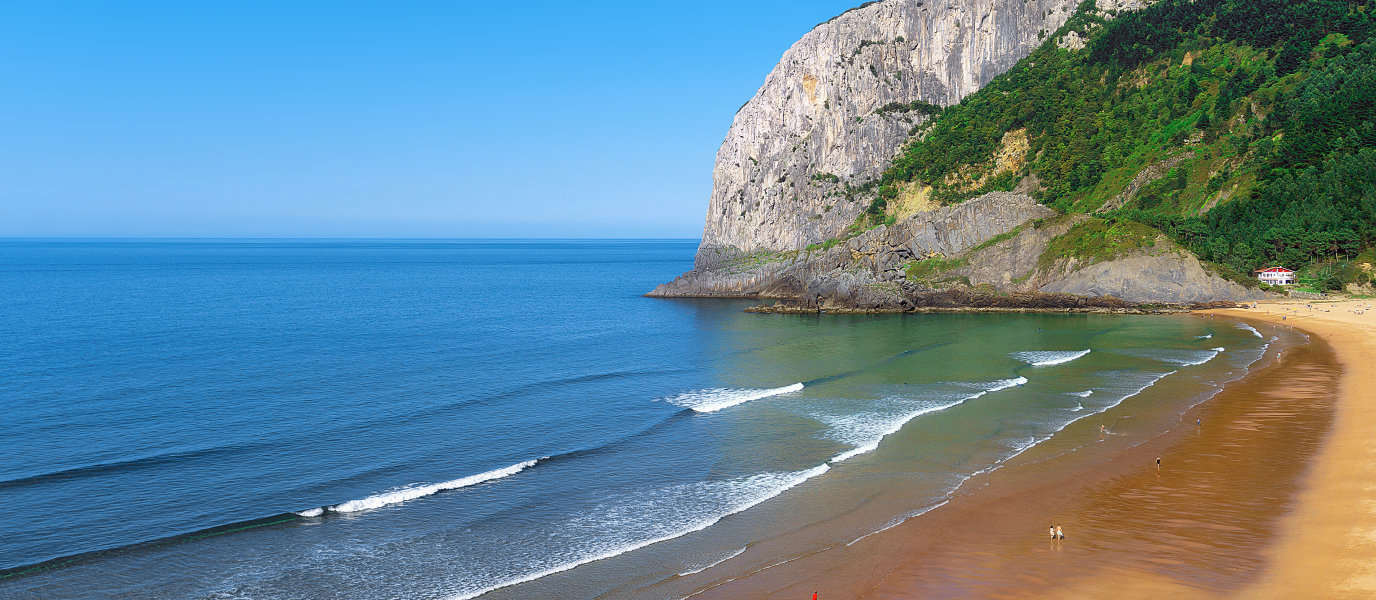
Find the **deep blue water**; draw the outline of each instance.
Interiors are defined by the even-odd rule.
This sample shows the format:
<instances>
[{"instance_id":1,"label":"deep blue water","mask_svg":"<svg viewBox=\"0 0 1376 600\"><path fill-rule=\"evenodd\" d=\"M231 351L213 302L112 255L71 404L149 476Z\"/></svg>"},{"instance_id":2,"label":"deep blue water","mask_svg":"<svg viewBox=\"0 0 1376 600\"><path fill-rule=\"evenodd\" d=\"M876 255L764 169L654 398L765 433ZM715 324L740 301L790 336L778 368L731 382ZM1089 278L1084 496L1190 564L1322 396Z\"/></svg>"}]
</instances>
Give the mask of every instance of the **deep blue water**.
<instances>
[{"instance_id":1,"label":"deep blue water","mask_svg":"<svg viewBox=\"0 0 1376 600\"><path fill-rule=\"evenodd\" d=\"M1157 405L1176 410L1244 372L1272 340L1225 322L1175 318L1027 315L786 316L743 314L747 301L646 299L639 295L690 268L696 241L389 242L385 241L11 241L0 241L0 440L0 594L18 597L299 598L466 598L493 589L492 597L643 597L650 588L665 598L716 561L752 561L747 545L789 534L789 548L843 542L940 503L961 482L1023 453L1090 415L1120 419Z\"/></svg>"}]
</instances>

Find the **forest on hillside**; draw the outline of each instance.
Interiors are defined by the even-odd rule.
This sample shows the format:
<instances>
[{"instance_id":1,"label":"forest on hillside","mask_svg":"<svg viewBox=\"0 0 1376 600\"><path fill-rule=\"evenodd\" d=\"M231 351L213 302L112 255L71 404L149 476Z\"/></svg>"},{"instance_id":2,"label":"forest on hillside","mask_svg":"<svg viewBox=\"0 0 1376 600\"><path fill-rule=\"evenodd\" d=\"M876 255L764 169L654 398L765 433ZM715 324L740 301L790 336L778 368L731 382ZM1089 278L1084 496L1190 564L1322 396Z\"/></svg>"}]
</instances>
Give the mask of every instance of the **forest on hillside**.
<instances>
[{"instance_id":1,"label":"forest on hillside","mask_svg":"<svg viewBox=\"0 0 1376 600\"><path fill-rule=\"evenodd\" d=\"M1105 16L1089 0L1032 55L976 93L914 129L912 140L872 188L876 194L866 214L879 221L907 185L931 186L932 197L947 204L1032 181L1038 201L1063 213L1092 213L1109 222L1132 221L1155 227L1200 256L1240 274L1265 266L1302 267L1346 261L1376 244L1376 29L1370 0L1162 0L1139 11ZM1028 148L1020 165L996 158L1011 131L1025 136ZM1349 268L1328 277L1368 283L1372 273ZM1072 31L1086 41L1083 49L1065 49L1056 43ZM1156 177L1138 176L1151 168Z\"/></svg>"}]
</instances>

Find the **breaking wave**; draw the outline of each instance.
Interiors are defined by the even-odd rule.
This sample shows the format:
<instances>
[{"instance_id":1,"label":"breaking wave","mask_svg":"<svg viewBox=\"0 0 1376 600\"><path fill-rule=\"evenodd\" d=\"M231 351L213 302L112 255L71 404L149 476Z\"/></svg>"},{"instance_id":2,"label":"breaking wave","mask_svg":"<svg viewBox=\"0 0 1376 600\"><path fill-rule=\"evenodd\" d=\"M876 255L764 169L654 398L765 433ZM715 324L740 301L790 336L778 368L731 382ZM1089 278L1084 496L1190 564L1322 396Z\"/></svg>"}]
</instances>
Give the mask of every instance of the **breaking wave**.
<instances>
[{"instance_id":1,"label":"breaking wave","mask_svg":"<svg viewBox=\"0 0 1376 600\"><path fill-rule=\"evenodd\" d=\"M665 400L669 403L703 413L714 412L751 401L773 396L799 391L805 388L803 383L796 383L791 385L772 389L747 389L717 388L687 392Z\"/></svg>"},{"instance_id":2,"label":"breaking wave","mask_svg":"<svg viewBox=\"0 0 1376 600\"><path fill-rule=\"evenodd\" d=\"M1010 355L1032 366L1049 366L1069 362L1089 354L1091 350L1088 349L1080 351L1037 351L1015 352Z\"/></svg>"},{"instance_id":3,"label":"breaking wave","mask_svg":"<svg viewBox=\"0 0 1376 600\"><path fill-rule=\"evenodd\" d=\"M530 460L503 468L445 482L401 488L331 506L315 508L295 513L304 517L317 517L327 511L345 513L374 509L431 495L441 491L462 488L493 480L511 476L537 464L538 460Z\"/></svg>"},{"instance_id":4,"label":"breaking wave","mask_svg":"<svg viewBox=\"0 0 1376 600\"><path fill-rule=\"evenodd\" d=\"M886 400L881 407L889 409L837 417L822 415L814 416L831 426L830 437L854 447L833 457L829 462L835 464L859 455L874 451L885 437L897 432L908 422L920 416L939 411L979 398L987 394L1029 383L1025 377L1014 378L974 385L983 389L974 394L956 395L945 400L925 401L915 401L892 398Z\"/></svg>"},{"instance_id":5,"label":"breaking wave","mask_svg":"<svg viewBox=\"0 0 1376 600\"><path fill-rule=\"evenodd\" d=\"M498 589L535 580L589 563L613 557L708 528L728 516L747 510L829 470L826 463L810 469L794 472L772 472L724 481L708 481L650 490L631 497L614 498L597 511L576 516L552 529L555 533L545 532L530 538L511 537L505 543L526 558L516 570L504 573L476 572L462 579L465 589L456 590L449 600L468 600ZM590 531L616 533L589 538L579 535Z\"/></svg>"},{"instance_id":6,"label":"breaking wave","mask_svg":"<svg viewBox=\"0 0 1376 600\"><path fill-rule=\"evenodd\" d=\"M1251 326L1245 323L1235 323L1240 328L1252 332L1255 336L1259 338L1263 338L1263 335L1257 330Z\"/></svg>"},{"instance_id":7,"label":"breaking wave","mask_svg":"<svg viewBox=\"0 0 1376 600\"><path fill-rule=\"evenodd\" d=\"M1117 352L1120 354L1159 361L1179 366L1194 366L1207 363L1225 350L1225 348L1220 347L1207 350L1155 349L1123 350Z\"/></svg>"}]
</instances>

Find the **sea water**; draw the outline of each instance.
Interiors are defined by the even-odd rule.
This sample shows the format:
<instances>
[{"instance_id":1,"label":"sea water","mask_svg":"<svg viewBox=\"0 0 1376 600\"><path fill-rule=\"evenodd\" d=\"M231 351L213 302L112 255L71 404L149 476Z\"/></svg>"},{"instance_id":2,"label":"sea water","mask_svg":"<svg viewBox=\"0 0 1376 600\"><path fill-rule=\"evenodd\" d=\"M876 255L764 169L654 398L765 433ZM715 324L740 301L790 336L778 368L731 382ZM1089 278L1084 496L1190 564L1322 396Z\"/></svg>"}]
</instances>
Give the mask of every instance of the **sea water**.
<instances>
[{"instance_id":1,"label":"sea water","mask_svg":"<svg viewBox=\"0 0 1376 600\"><path fill-rule=\"evenodd\" d=\"M762 315L742 312L752 301L648 299L639 295L691 268L696 241L14 241L0 242L0 440L0 596L23 598L110 596L150 598L404 598L684 597L705 577L734 577L870 535L948 502L962 485L1036 452L1066 452L1087 443L1066 430L1089 419L1125 429L1138 414L1177 414L1239 376L1288 331L1257 331L1228 321L1181 316L1051 315Z\"/></svg>"}]
</instances>

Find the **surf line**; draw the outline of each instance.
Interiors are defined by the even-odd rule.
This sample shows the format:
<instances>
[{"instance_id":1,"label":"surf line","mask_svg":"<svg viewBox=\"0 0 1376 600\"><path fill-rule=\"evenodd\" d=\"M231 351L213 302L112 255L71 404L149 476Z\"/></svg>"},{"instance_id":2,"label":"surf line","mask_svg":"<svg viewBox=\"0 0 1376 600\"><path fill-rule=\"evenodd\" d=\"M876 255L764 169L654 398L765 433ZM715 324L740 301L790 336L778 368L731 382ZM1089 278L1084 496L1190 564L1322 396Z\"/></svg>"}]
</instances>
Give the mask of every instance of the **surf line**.
<instances>
[{"instance_id":1,"label":"surf line","mask_svg":"<svg viewBox=\"0 0 1376 600\"><path fill-rule=\"evenodd\" d=\"M989 383L989 387L978 392L941 405L925 407L906 414L897 419L888 427L879 432L878 436L851 449L841 453L829 460L830 464L837 464L855 456L876 450L884 438L898 432L910 421L923 415L948 409L962 404L967 401L974 400L991 393L1023 385L1030 381L1024 377L1018 377L1013 379L1001 380Z\"/></svg>"},{"instance_id":2,"label":"surf line","mask_svg":"<svg viewBox=\"0 0 1376 600\"><path fill-rule=\"evenodd\" d=\"M315 508L295 513L303 517L318 517L328 511L332 512L347 513L373 509L431 495L441 491L462 488L514 475L550 457L542 457L541 459L529 460L506 467L474 475L439 483L409 487L405 487L334 505Z\"/></svg>"},{"instance_id":3,"label":"surf line","mask_svg":"<svg viewBox=\"0 0 1376 600\"><path fill-rule=\"evenodd\" d=\"M800 391L805 388L803 383L796 383L791 385L769 389L750 389L716 388L683 393L665 400L670 403L701 413L710 413L758 399Z\"/></svg>"},{"instance_id":4,"label":"surf line","mask_svg":"<svg viewBox=\"0 0 1376 600\"><path fill-rule=\"evenodd\" d=\"M1091 348L1079 351L1031 351L1011 353L1011 356L1020 360L1031 366L1037 367L1042 366L1051 366L1073 361L1092 353Z\"/></svg>"},{"instance_id":5,"label":"surf line","mask_svg":"<svg viewBox=\"0 0 1376 600\"><path fill-rule=\"evenodd\" d=\"M789 476L781 485L764 493L750 498L724 512L708 516L686 524L681 529L649 539L638 541L625 545L597 551L593 554L580 557L559 565L552 566L540 571L523 575L479 589L463 591L448 597L448 600L471 600L495 590L537 580L550 575L570 570L586 564L603 560L634 551L662 542L707 529L727 517L744 511L780 495L804 482L827 472L830 468L826 462L813 468L788 474Z\"/></svg>"}]
</instances>

